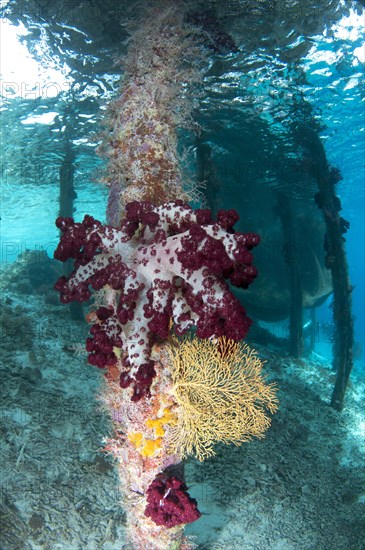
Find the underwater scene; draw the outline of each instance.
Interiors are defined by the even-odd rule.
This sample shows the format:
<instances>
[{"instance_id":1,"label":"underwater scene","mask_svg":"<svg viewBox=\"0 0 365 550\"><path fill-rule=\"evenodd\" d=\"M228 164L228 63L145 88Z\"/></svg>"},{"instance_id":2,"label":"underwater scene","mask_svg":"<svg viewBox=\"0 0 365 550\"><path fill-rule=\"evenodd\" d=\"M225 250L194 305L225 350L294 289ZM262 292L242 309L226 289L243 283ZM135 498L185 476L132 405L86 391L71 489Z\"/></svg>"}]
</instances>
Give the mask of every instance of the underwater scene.
<instances>
[{"instance_id":1,"label":"underwater scene","mask_svg":"<svg viewBox=\"0 0 365 550\"><path fill-rule=\"evenodd\" d=\"M364 0L1 0L0 7L1 256L0 260L1 432L0 550L365 550L365 381L364 352L365 6Z\"/></svg>"}]
</instances>

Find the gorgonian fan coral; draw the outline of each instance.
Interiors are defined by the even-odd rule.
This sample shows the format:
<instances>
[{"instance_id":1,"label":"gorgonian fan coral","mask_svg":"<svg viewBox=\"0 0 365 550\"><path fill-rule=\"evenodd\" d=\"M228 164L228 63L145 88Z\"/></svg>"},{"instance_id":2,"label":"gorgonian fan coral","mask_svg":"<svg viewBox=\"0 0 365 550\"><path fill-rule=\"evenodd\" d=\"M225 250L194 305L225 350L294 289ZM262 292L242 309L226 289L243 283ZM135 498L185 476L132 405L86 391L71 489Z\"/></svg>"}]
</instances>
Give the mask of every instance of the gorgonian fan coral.
<instances>
[{"instance_id":1,"label":"gorgonian fan coral","mask_svg":"<svg viewBox=\"0 0 365 550\"><path fill-rule=\"evenodd\" d=\"M107 286L115 291L110 303L96 311L96 322L91 329L92 338L87 341L90 363L102 368L115 363L124 352L120 385L125 388L131 386L133 390L132 400L138 400L148 393L155 372L153 362L150 357L152 346L157 338L168 338L170 320L174 323L175 332L181 335L194 325L199 338L226 336L237 341L245 337L251 323L241 303L231 294L226 279L236 286L246 288L256 276L256 269L252 265L252 254L248 251L259 243L257 234L235 232L233 226L239 217L234 210L218 211L217 220L213 221L209 210L194 210L182 201L169 202L157 207L148 202L135 201L127 204L125 217L118 229L101 223L86 215L82 223L76 223L70 218L58 218L57 225L63 233L54 258L64 261L74 257L75 267L69 278L61 277L55 286L64 302L89 300L91 293L89 287L98 290Z\"/></svg>"},{"instance_id":2,"label":"gorgonian fan coral","mask_svg":"<svg viewBox=\"0 0 365 550\"><path fill-rule=\"evenodd\" d=\"M185 337L178 340L174 338L170 340L171 344L168 349L171 360L172 388L171 392L178 406L176 410L177 420L170 429L168 446L171 453L178 453L182 459L193 455L201 461L215 454L214 447L218 442L238 445L255 437L261 438L271 423L268 412L273 413L277 410L277 402L275 385L266 383L262 370L263 365L256 353L245 344L235 342L224 337L217 338L214 341Z\"/></svg>"}]
</instances>

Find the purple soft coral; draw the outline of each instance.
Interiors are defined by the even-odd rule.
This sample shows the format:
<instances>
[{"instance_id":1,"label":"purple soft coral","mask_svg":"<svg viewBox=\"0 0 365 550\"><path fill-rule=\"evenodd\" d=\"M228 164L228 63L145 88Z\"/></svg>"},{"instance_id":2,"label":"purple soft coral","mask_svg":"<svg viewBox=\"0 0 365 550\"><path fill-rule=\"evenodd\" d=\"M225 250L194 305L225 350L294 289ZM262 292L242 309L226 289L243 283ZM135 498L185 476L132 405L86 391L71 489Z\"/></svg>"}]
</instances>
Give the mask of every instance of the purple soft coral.
<instances>
[{"instance_id":1,"label":"purple soft coral","mask_svg":"<svg viewBox=\"0 0 365 550\"><path fill-rule=\"evenodd\" d=\"M133 399L137 400L148 393L154 374L153 363L150 358L151 348L156 338L167 338L171 318L179 335L196 325L198 337L205 338L223 336L236 340L244 338L251 324L242 305L231 293L225 279L229 279L233 285L246 288L256 276L256 269L251 265L252 256L248 250L258 244L260 238L254 234L234 233L233 226L239 217L234 210L218 212L217 222L213 222L209 210L193 210L181 201L170 202L156 207L147 202L134 201L126 206L126 216L118 229L100 223L87 215L81 224L69 218L58 218L57 225L63 232L54 257L64 262L69 258L75 258L75 268L68 279L62 276L55 285L65 303L75 300L84 301L90 298L89 286L97 290L107 286L117 292L115 302L97 311L97 322L91 329L93 339L88 339L87 348L90 353L89 362L102 367L117 360L112 348L124 349L124 370L121 377L121 387L133 386Z\"/></svg>"},{"instance_id":2,"label":"purple soft coral","mask_svg":"<svg viewBox=\"0 0 365 550\"><path fill-rule=\"evenodd\" d=\"M197 508L197 503L195 499L191 498L187 492L187 487L182 481L175 477L166 478L165 476L161 475L152 482L147 491L147 505L145 511L145 515L149 517L158 525L162 525L168 528L174 527L178 525L187 524L196 521L202 515Z\"/></svg>"}]
</instances>

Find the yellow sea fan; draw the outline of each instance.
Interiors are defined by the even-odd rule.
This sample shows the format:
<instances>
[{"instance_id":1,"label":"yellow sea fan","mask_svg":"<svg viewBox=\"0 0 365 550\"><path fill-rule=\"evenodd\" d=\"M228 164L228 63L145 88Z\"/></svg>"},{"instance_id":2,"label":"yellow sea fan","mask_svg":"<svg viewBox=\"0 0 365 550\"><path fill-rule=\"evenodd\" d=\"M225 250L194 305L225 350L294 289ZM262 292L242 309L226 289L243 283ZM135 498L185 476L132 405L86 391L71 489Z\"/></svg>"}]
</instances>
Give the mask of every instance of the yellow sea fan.
<instances>
[{"instance_id":1,"label":"yellow sea fan","mask_svg":"<svg viewBox=\"0 0 365 550\"><path fill-rule=\"evenodd\" d=\"M173 339L168 349L171 360L171 370L173 386L173 394L178 406L176 411L178 418L176 425L171 427L169 439L169 448L171 453L177 453L183 458L189 455L194 455L201 461L215 454L213 446L218 442L240 444L255 436L261 438L270 424L270 419L267 415L267 411L274 413L277 408L276 390L274 384L267 384L261 372L262 364L256 353L245 344L238 344L223 337L213 341L194 338Z\"/></svg>"}]
</instances>

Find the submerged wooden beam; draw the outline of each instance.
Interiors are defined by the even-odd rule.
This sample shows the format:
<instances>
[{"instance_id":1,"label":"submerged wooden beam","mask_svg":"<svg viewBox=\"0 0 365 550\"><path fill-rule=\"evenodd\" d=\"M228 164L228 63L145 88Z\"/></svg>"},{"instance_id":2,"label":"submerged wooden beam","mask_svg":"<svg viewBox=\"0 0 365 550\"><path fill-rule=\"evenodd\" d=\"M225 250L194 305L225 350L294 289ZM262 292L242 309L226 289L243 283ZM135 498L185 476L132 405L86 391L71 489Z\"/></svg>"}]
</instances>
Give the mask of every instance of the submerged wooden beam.
<instances>
[{"instance_id":1,"label":"submerged wooden beam","mask_svg":"<svg viewBox=\"0 0 365 550\"><path fill-rule=\"evenodd\" d=\"M343 234L348 230L349 223L340 216L341 203L335 192L335 185L342 177L336 168L328 168L325 174L320 175L318 182L319 191L315 198L318 205L323 211L327 231L325 244L326 254L326 267L331 270L333 285L333 317L335 328L334 361L334 368L336 372L336 381L331 401L331 405L337 410L342 410L344 398L353 364L352 354L354 333L352 311L352 287L350 282Z\"/></svg>"},{"instance_id":2,"label":"submerged wooden beam","mask_svg":"<svg viewBox=\"0 0 365 550\"><path fill-rule=\"evenodd\" d=\"M303 354L303 300L301 278L298 259L298 241L296 237L296 232L292 209L289 198L282 193L278 193L278 205L277 210L281 220L283 231L284 246L283 247L283 256L288 268L290 299L289 343L289 351L292 356L298 358Z\"/></svg>"},{"instance_id":3,"label":"submerged wooden beam","mask_svg":"<svg viewBox=\"0 0 365 550\"><path fill-rule=\"evenodd\" d=\"M350 224L340 216L341 206L340 200L336 193L336 185L342 178L339 169L329 165L326 156L325 150L318 133L318 129L308 126L301 128L301 132L297 134L298 143L306 149L308 165L308 170L318 185L318 191L314 197L318 207L322 210L326 227L325 249L326 253L325 266L331 271L333 290L333 319L335 330L335 340L333 365L336 372L336 381L331 401L331 405L340 412L343 407L345 394L353 364L352 352L354 339L354 332L352 312L352 288L349 276L344 236Z\"/></svg>"},{"instance_id":4,"label":"submerged wooden beam","mask_svg":"<svg viewBox=\"0 0 365 550\"><path fill-rule=\"evenodd\" d=\"M74 209L74 201L77 196L74 187L74 164L76 156L74 150L72 149L70 140L66 137L64 148L64 154L60 168L59 175L60 194L59 199L59 215L63 217L73 217ZM72 302L68 305L72 320L83 320L84 318L82 305L77 302ZM63 266L64 273L67 277L73 269L73 262L69 260ZM66 127L68 133L71 131L70 126Z\"/></svg>"}]
</instances>

